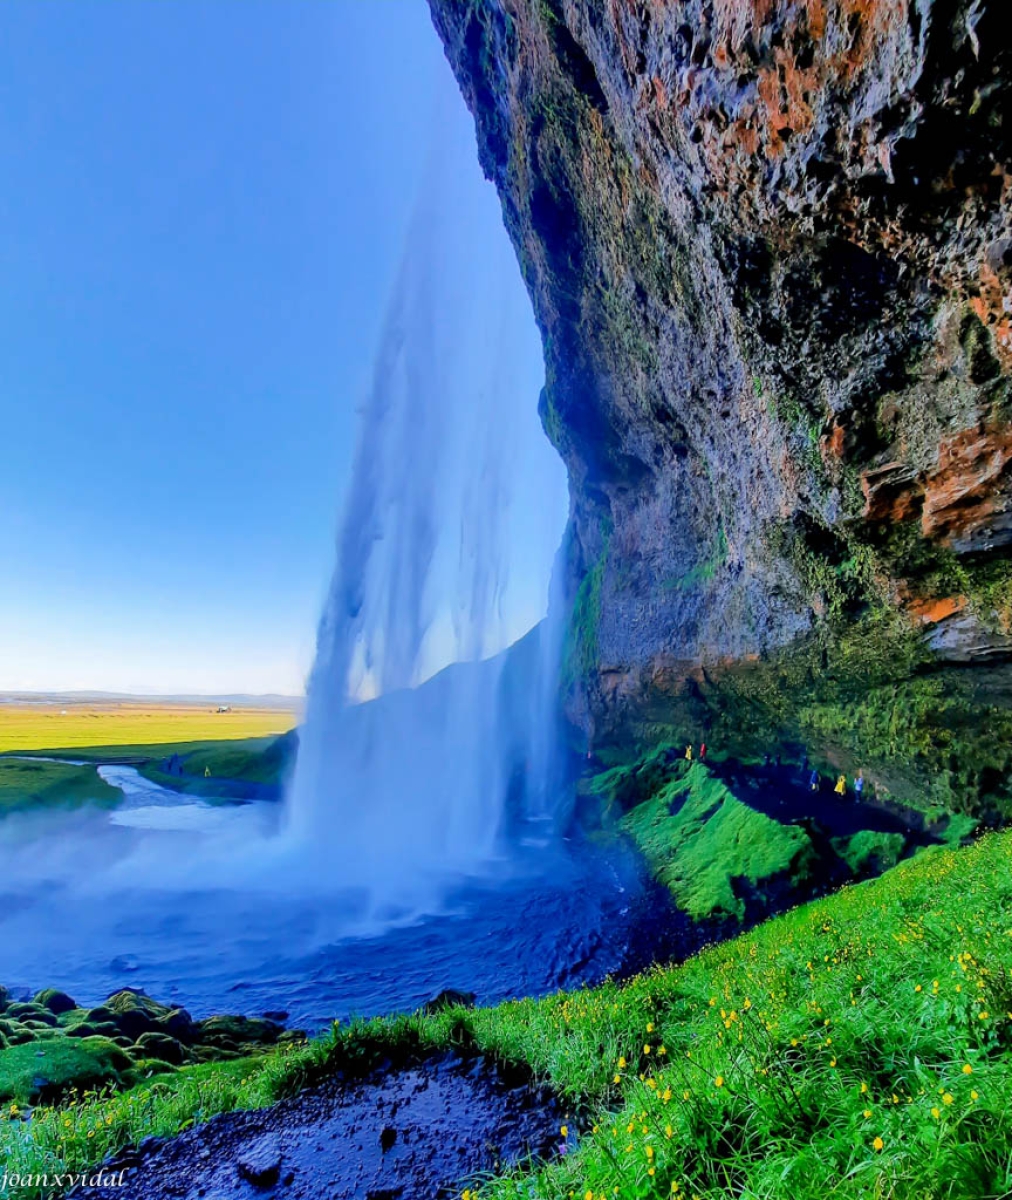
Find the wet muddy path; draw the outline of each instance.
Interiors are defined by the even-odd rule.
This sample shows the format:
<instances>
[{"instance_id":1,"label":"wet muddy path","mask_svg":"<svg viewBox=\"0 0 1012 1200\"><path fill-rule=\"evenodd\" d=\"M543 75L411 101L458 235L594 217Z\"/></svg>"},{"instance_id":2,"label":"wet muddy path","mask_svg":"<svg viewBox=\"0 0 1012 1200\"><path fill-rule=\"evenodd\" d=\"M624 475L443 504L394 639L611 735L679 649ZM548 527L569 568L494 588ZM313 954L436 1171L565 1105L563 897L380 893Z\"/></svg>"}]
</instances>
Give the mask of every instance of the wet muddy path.
<instances>
[{"instance_id":1,"label":"wet muddy path","mask_svg":"<svg viewBox=\"0 0 1012 1200\"><path fill-rule=\"evenodd\" d=\"M281 1200L435 1200L458 1195L471 1177L521 1160L558 1153L559 1127L565 1116L554 1096L484 1060L442 1055L400 1068L380 1070L361 1081L343 1082L337 1077L264 1110L224 1114L171 1139L150 1141L106 1167L107 1176L123 1170L122 1185L79 1189L72 1194L79 1200L249 1200L259 1197Z\"/></svg>"}]
</instances>

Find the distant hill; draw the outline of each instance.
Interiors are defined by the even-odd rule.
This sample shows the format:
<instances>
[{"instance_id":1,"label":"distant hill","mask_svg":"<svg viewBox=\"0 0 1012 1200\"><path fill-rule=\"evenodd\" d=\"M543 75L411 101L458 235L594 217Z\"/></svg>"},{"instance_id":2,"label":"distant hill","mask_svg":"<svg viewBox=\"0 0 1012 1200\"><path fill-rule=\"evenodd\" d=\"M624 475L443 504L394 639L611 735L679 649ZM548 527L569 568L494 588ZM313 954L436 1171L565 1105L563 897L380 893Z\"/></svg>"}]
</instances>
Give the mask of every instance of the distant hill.
<instances>
[{"instance_id":1,"label":"distant hill","mask_svg":"<svg viewBox=\"0 0 1012 1200\"><path fill-rule=\"evenodd\" d=\"M304 697L275 694L252 695L248 694L217 694L213 695L195 694L151 695L95 691L69 691L65 692L0 692L0 704L39 704L50 705L110 704L181 705L223 705L300 711L304 703Z\"/></svg>"}]
</instances>

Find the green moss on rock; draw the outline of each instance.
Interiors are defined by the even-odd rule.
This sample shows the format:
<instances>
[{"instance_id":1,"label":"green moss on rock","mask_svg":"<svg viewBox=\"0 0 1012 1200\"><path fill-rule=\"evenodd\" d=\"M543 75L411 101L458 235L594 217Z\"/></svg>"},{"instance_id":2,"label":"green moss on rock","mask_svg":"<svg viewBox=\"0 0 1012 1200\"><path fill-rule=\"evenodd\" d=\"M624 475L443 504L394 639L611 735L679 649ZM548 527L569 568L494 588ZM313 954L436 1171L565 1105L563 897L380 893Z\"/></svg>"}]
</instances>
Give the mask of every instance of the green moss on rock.
<instances>
[{"instance_id":1,"label":"green moss on rock","mask_svg":"<svg viewBox=\"0 0 1012 1200\"><path fill-rule=\"evenodd\" d=\"M896 865L905 850L906 840L902 833L886 833L863 830L849 837L833 839L832 846L856 876L866 873L877 874Z\"/></svg>"},{"instance_id":2,"label":"green moss on rock","mask_svg":"<svg viewBox=\"0 0 1012 1200\"><path fill-rule=\"evenodd\" d=\"M58 989L50 988L38 992L33 998L33 1003L45 1009L56 1017L76 1010L77 1006L75 1001L66 993Z\"/></svg>"},{"instance_id":3,"label":"green moss on rock","mask_svg":"<svg viewBox=\"0 0 1012 1200\"><path fill-rule=\"evenodd\" d=\"M108 1084L121 1085L129 1080L132 1061L121 1048L103 1038L70 1039L54 1038L42 1044L33 1042L12 1046L0 1051L0 1100L28 1104L55 1101L74 1087L81 1092Z\"/></svg>"},{"instance_id":4,"label":"green moss on rock","mask_svg":"<svg viewBox=\"0 0 1012 1200\"><path fill-rule=\"evenodd\" d=\"M734 887L739 877L753 887L781 876L798 883L807 876L813 855L811 843L806 833L797 827L784 826L743 804L701 764L696 764L682 778L669 783L652 799L642 803L624 817L621 824L643 852L657 878L671 891L679 907L695 919L730 916L742 920L746 905Z\"/></svg>"}]
</instances>

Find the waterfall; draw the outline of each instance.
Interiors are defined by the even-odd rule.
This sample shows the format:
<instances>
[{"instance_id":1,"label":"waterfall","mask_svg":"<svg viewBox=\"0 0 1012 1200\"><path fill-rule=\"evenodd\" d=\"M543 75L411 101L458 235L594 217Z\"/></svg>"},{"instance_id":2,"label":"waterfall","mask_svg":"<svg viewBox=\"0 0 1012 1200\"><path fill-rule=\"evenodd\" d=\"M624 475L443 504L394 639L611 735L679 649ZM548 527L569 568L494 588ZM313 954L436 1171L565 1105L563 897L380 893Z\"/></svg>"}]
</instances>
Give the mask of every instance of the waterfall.
<instances>
[{"instance_id":1,"label":"waterfall","mask_svg":"<svg viewBox=\"0 0 1012 1200\"><path fill-rule=\"evenodd\" d=\"M505 647L544 616L552 558L565 518L565 475L536 422L537 381L524 362L541 362L531 312L491 188L481 183L481 204L462 199L459 181L476 171L472 134L456 95L453 114L440 124L440 150L431 157L392 293L369 394L360 414L360 435L337 548L337 561L322 618L297 766L287 803L288 834L311 872L364 894L376 915L419 904L460 875L481 870L503 852L505 827L530 816L549 820L558 636L544 626L507 654Z\"/></svg>"}]
</instances>

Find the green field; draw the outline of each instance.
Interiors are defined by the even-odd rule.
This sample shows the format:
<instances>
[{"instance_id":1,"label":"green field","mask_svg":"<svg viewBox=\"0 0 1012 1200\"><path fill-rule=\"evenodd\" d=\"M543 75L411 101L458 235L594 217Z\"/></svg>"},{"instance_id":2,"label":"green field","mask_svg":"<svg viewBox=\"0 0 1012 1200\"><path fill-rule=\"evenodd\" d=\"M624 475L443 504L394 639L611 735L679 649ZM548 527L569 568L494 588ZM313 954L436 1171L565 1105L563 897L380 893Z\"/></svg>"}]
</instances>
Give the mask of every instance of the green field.
<instances>
[{"instance_id":1,"label":"green field","mask_svg":"<svg viewBox=\"0 0 1012 1200\"><path fill-rule=\"evenodd\" d=\"M656 968L632 981L485 1009L453 1008L438 1014L355 1023L309 1045L219 1067L184 1068L126 1093L85 1098L69 1107L36 1109L27 1125L17 1109L0 1127L0 1149L11 1171L82 1170L149 1134L165 1134L219 1111L265 1105L334 1070L361 1071L380 1061L451 1044L526 1065L562 1095L566 1108L558 1136L569 1152L540 1167L486 1180L471 1194L484 1200L678 1197L804 1200L879 1197L962 1200L1006 1196L1012 1184L1012 835L1003 832L962 850L930 849L873 880L793 911L672 968Z\"/></svg>"},{"instance_id":2,"label":"green field","mask_svg":"<svg viewBox=\"0 0 1012 1200\"><path fill-rule=\"evenodd\" d=\"M68 705L60 709L54 705L0 704L0 753L33 751L42 752L76 751L88 747L121 747L121 754L134 749L177 743L233 740L282 734L294 727L299 716L295 711L279 709L237 708L227 713L216 713L214 706L148 704Z\"/></svg>"},{"instance_id":3,"label":"green field","mask_svg":"<svg viewBox=\"0 0 1012 1200\"><path fill-rule=\"evenodd\" d=\"M0 815L31 809L60 807L74 807L87 803L98 804L107 807L116 806L123 798L122 793L99 778L94 768L60 763L22 761L17 759L0 759Z\"/></svg>"}]
</instances>

